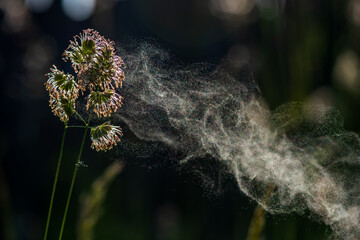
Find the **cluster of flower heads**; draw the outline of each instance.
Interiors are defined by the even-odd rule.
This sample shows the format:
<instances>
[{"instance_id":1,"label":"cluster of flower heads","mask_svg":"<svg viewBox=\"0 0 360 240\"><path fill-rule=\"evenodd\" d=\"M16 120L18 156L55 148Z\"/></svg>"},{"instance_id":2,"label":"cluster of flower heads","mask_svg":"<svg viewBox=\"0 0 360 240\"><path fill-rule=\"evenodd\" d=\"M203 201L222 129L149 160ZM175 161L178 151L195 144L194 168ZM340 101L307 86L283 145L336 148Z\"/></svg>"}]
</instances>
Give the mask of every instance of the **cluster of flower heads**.
<instances>
[{"instance_id":1,"label":"cluster of flower heads","mask_svg":"<svg viewBox=\"0 0 360 240\"><path fill-rule=\"evenodd\" d=\"M59 117L65 124L69 121L69 117L76 112L75 108L75 104L79 97L79 93L86 94L85 98L86 102L86 110L96 113L97 117L108 117L118 109L122 104L122 98L115 90L122 87L122 83L125 77L123 70L124 62L115 52L114 42L106 39L93 29L87 29L75 37L63 54L63 61L70 61L76 74L76 78L72 75L59 70L54 65L50 70L52 71L46 75L48 79L45 85L50 97L50 106L54 114ZM99 126L91 129L92 148L95 148L97 151L110 149L120 141L121 129L107 122Z\"/></svg>"}]
</instances>

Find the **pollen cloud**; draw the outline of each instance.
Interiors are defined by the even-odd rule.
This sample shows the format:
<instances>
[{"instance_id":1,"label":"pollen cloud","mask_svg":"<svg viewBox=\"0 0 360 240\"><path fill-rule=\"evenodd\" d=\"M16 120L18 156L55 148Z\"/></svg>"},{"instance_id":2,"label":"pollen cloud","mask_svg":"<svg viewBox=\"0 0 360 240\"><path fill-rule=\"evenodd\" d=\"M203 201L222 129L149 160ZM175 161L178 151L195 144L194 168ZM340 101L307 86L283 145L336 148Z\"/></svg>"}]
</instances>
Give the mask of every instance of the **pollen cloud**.
<instances>
[{"instance_id":1,"label":"pollen cloud","mask_svg":"<svg viewBox=\"0 0 360 240\"><path fill-rule=\"evenodd\" d=\"M217 171L223 171L232 176L241 191L264 207L269 213L302 213L309 209L313 216L323 221L333 229L335 235L345 239L360 239L360 140L357 134L344 130L341 116L335 109L319 105L311 105L300 103L289 103L281 106L273 112L268 109L249 70L236 70L233 63L222 62L218 67L211 64L200 63L187 66L180 64L161 49L152 44L134 42L119 50L126 65L126 77L121 94L124 95L124 105L118 112L120 117L138 138L148 141L159 141L186 153L186 158L181 160L181 164L190 164L200 157L210 155L226 167Z\"/></svg>"}]
</instances>

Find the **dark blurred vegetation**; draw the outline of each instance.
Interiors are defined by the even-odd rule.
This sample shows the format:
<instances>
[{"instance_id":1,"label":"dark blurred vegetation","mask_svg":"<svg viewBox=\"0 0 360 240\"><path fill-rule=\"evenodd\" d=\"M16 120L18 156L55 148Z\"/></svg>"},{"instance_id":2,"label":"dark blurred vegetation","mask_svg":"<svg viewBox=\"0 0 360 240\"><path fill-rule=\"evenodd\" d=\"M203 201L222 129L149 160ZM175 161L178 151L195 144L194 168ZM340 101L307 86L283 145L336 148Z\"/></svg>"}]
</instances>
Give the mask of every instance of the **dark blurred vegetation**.
<instances>
[{"instance_id":1,"label":"dark blurred vegetation","mask_svg":"<svg viewBox=\"0 0 360 240\"><path fill-rule=\"evenodd\" d=\"M239 64L249 64L264 96L271 109L290 101L302 101L330 105L339 109L345 119L345 128L359 132L360 78L360 0L206 0L132 0L61 0L0 0L0 65L2 109L0 146L0 240L21 240L42 239L62 132L62 123L52 115L48 106L48 97L43 84L50 65L55 64L66 71L70 71L70 66L61 62L61 55L72 36L87 28L94 28L103 35L121 44L122 39L129 37L142 38L154 38L165 48L186 62L203 61L218 62L222 59L230 58ZM168 158L168 152L144 159L118 159L116 153L99 154L87 148L83 158L88 166L80 169L63 239L75 239L77 222L82 204L79 199L81 192L89 192L92 184L114 160L125 160L127 164L124 170L109 187L103 208L104 212L94 230L96 239L245 239L256 204L240 193L233 181L227 181L224 192L213 191L190 171L177 169ZM328 239L327 227L305 215L266 216L264 236L268 239L284 240L299 239ZM67 191L82 132L72 129L66 140L64 158L50 229L49 239L57 239ZM125 138L138 142L127 130L125 125Z\"/></svg>"}]
</instances>

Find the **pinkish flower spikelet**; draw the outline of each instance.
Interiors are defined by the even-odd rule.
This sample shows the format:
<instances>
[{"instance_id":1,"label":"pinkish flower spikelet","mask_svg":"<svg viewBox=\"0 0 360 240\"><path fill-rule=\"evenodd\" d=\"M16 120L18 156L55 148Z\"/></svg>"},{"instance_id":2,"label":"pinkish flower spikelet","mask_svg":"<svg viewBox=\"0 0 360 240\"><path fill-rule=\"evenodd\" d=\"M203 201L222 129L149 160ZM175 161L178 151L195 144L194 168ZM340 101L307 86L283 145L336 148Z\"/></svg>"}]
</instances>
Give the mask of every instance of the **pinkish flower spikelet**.
<instances>
[{"instance_id":1,"label":"pinkish flower spikelet","mask_svg":"<svg viewBox=\"0 0 360 240\"><path fill-rule=\"evenodd\" d=\"M97 150L95 151L99 151L101 150L106 151L112 149L120 140L121 135L122 137L122 132L120 127L111 125L109 122L106 122L96 127L92 128L90 134L92 142L91 148Z\"/></svg>"},{"instance_id":2,"label":"pinkish flower spikelet","mask_svg":"<svg viewBox=\"0 0 360 240\"><path fill-rule=\"evenodd\" d=\"M53 66L50 70L52 71L46 75L49 77L49 78L45 84L47 92L48 91L49 91L49 95L53 98L57 98L60 96L66 97L66 98L74 100L78 97L78 93L79 89L78 85L71 74L66 74L62 71L58 70L56 66L54 64Z\"/></svg>"},{"instance_id":3,"label":"pinkish flower spikelet","mask_svg":"<svg viewBox=\"0 0 360 240\"><path fill-rule=\"evenodd\" d=\"M103 91L92 91L87 97L87 102L86 109L93 108L98 117L107 117L109 116L119 108L117 107L121 107L122 103L122 97L113 90L105 90Z\"/></svg>"}]
</instances>

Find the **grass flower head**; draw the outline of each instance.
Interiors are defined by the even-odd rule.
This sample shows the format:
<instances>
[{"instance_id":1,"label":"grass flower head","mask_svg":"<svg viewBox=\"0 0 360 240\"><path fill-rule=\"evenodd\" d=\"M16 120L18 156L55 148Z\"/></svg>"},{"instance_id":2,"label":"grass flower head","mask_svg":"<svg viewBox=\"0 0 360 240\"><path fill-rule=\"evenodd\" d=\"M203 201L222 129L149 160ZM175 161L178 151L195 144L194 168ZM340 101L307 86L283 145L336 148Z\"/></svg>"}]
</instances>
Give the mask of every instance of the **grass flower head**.
<instances>
[{"instance_id":1,"label":"grass flower head","mask_svg":"<svg viewBox=\"0 0 360 240\"><path fill-rule=\"evenodd\" d=\"M95 151L99 151L101 150L106 151L111 149L118 144L116 143L119 142L122 135L122 131L120 127L111 125L109 122L106 122L101 125L92 128L90 134L92 142L91 148L97 150Z\"/></svg>"},{"instance_id":2,"label":"grass flower head","mask_svg":"<svg viewBox=\"0 0 360 240\"><path fill-rule=\"evenodd\" d=\"M85 68L87 64L89 64L95 56L99 48L101 48L101 44L104 42L105 38L101 36L98 32L92 29L87 29L78 35L74 36L73 41L70 41L70 44L63 54L63 60L65 61L70 60L75 71L78 72Z\"/></svg>"},{"instance_id":3,"label":"grass flower head","mask_svg":"<svg viewBox=\"0 0 360 240\"><path fill-rule=\"evenodd\" d=\"M78 73L79 84L82 90L86 90L87 87L90 91L100 89L104 90L120 88L125 77L122 68L124 63L120 57L115 54L115 44L113 41L106 39L93 29L83 30L83 33L74 37L74 40L70 42L68 49L64 52L63 57L65 61L69 59L72 63L72 65L76 73Z\"/></svg>"},{"instance_id":4,"label":"grass flower head","mask_svg":"<svg viewBox=\"0 0 360 240\"><path fill-rule=\"evenodd\" d=\"M93 108L98 117L107 117L109 116L119 108L122 104L122 97L113 90L106 90L102 91L92 91L87 97L87 102L86 109Z\"/></svg>"},{"instance_id":5,"label":"grass flower head","mask_svg":"<svg viewBox=\"0 0 360 240\"><path fill-rule=\"evenodd\" d=\"M49 93L49 95L53 98L65 97L69 99L75 100L78 96L78 93L79 89L78 85L71 74L66 74L62 71L58 70L56 66L54 65L50 70L52 71L51 72L45 75L49 77L46 83L45 82L46 89Z\"/></svg>"},{"instance_id":6,"label":"grass flower head","mask_svg":"<svg viewBox=\"0 0 360 240\"><path fill-rule=\"evenodd\" d=\"M64 97L60 96L59 98L51 98L50 101L50 106L54 115L58 116L62 122L66 123L67 122L68 122L70 116L75 113L75 102L68 99Z\"/></svg>"}]
</instances>

